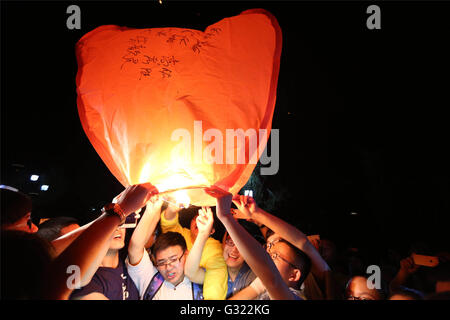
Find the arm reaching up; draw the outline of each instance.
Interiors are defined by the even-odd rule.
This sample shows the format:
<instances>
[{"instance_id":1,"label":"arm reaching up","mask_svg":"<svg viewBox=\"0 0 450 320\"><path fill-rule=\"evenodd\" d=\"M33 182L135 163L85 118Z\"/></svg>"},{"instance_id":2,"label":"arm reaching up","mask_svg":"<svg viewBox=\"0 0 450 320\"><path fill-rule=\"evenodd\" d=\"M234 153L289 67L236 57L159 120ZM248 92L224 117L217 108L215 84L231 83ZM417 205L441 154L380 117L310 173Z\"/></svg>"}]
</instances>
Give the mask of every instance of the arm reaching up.
<instances>
[{"instance_id":1,"label":"arm reaching up","mask_svg":"<svg viewBox=\"0 0 450 320\"><path fill-rule=\"evenodd\" d=\"M140 220L133 233L129 243L128 250L128 255L130 264L137 265L141 260L143 256L145 249L145 245L148 241L153 233L160 218L162 203L164 202L158 197L148 203L146 211Z\"/></svg>"},{"instance_id":2,"label":"arm reaching up","mask_svg":"<svg viewBox=\"0 0 450 320\"><path fill-rule=\"evenodd\" d=\"M157 192L155 187L148 183L146 184L134 185L127 187L120 197L115 208L113 213L109 211L104 213L100 218L96 220L80 235L52 262L47 275L50 280L46 289L45 299L67 299L74 288L69 283L72 277L72 273L67 273L70 267L76 266L80 271L80 278L83 279L90 270L93 262L97 260L99 255L104 254L103 250L110 240L112 235L119 225L124 221L127 216L143 207L151 196Z\"/></svg>"},{"instance_id":3,"label":"arm reaching up","mask_svg":"<svg viewBox=\"0 0 450 320\"><path fill-rule=\"evenodd\" d=\"M308 255L311 260L313 274L323 281L326 272L330 270L329 266L321 256L319 252L315 249L314 245L310 242L305 234L290 224L275 216L274 216L258 207L254 199L247 196L237 195L233 198L233 202L238 208L235 216L239 218L247 219L266 226L287 241Z\"/></svg>"},{"instance_id":4,"label":"arm reaching up","mask_svg":"<svg viewBox=\"0 0 450 320\"><path fill-rule=\"evenodd\" d=\"M186 260L185 267L185 273L188 278L193 282L202 284L204 282L205 274L205 270L199 266L204 246L207 240L211 233L213 225L214 220L212 210L208 207L204 207L199 210L199 214L196 219L196 223L198 228L198 234Z\"/></svg>"},{"instance_id":5,"label":"arm reaching up","mask_svg":"<svg viewBox=\"0 0 450 320\"><path fill-rule=\"evenodd\" d=\"M167 202L167 206L163 213L166 220L172 220L176 217L177 213L181 210L181 207L177 206L176 201L173 197L169 197L169 199L165 202Z\"/></svg>"},{"instance_id":6,"label":"arm reaching up","mask_svg":"<svg viewBox=\"0 0 450 320\"><path fill-rule=\"evenodd\" d=\"M287 285L283 280L274 263L268 254L261 246L236 220L232 215L230 211L231 207L232 198L231 194L217 187L213 187L205 189L206 193L216 198L217 204L217 216L224 225L244 259L256 276L258 276L272 298L279 300L289 300L294 299L294 295L290 291Z\"/></svg>"}]
</instances>

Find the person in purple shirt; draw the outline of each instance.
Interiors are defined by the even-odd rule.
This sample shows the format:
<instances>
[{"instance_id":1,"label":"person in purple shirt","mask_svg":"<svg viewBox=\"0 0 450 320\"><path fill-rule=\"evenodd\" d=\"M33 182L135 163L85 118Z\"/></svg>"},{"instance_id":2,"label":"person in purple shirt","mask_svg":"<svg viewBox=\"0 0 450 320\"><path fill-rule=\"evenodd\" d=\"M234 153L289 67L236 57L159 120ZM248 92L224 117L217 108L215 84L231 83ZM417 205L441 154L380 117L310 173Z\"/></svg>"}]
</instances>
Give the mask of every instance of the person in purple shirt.
<instances>
[{"instance_id":1,"label":"person in purple shirt","mask_svg":"<svg viewBox=\"0 0 450 320\"><path fill-rule=\"evenodd\" d=\"M126 266L124 262L120 257L119 250L123 248L125 244L125 229L120 227L113 233L110 246L98 269L93 276L90 282L85 286L79 289L74 290L70 298L74 300L139 300L139 293L134 283L128 274Z\"/></svg>"}]
</instances>

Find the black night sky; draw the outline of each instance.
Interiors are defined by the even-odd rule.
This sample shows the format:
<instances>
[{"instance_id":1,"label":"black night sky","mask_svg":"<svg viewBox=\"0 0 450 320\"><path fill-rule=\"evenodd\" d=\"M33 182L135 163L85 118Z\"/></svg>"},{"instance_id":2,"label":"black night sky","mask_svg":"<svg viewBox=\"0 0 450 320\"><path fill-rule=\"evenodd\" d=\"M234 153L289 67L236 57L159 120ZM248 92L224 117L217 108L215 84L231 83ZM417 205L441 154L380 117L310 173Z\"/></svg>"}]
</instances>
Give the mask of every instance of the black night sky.
<instances>
[{"instance_id":1,"label":"black night sky","mask_svg":"<svg viewBox=\"0 0 450 320\"><path fill-rule=\"evenodd\" d=\"M382 13L382 30L369 30L366 25L368 2L306 2L230 1L226 2L152 1L135 2L101 1L1 2L1 184L11 185L31 195L34 202L33 218L69 215L88 222L91 208L100 208L123 189L98 156L85 135L78 117L75 78L77 70L74 46L84 34L101 25L112 24L136 28L175 27L203 30L209 25L250 8L265 8L277 18L283 32L283 43L277 100L272 127L280 130L280 170L276 176L259 176L252 180L261 206L294 224L307 234L317 233L348 245L376 248L383 246L406 247L414 241L421 240L448 250L448 217L450 210L449 138L450 48L449 4L440 2L378 2ZM77 3L81 9L81 30L66 29L66 7ZM30 174L40 174L40 180L34 183L29 180ZM42 182L51 186L47 193L39 190Z\"/></svg>"}]
</instances>

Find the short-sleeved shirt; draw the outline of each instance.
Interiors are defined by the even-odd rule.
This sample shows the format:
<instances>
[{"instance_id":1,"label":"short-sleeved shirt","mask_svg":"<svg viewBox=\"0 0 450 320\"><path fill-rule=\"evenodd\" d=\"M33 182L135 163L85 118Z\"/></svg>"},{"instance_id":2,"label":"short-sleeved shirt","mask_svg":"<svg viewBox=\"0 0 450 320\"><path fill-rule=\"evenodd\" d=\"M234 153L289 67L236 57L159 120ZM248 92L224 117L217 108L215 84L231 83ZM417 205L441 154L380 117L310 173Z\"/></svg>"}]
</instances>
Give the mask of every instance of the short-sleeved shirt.
<instances>
[{"instance_id":1,"label":"short-sleeved shirt","mask_svg":"<svg viewBox=\"0 0 450 320\"><path fill-rule=\"evenodd\" d=\"M230 275L228 275L228 284L227 299L233 295L246 287L247 287L255 280L256 276L248 266L245 262L244 262L239 271L239 272L234 281L231 280Z\"/></svg>"},{"instance_id":2,"label":"short-sleeved shirt","mask_svg":"<svg viewBox=\"0 0 450 320\"><path fill-rule=\"evenodd\" d=\"M79 289L74 290L70 298L71 299L84 296L95 292L103 294L107 298L111 300L139 300L139 293L133 281L129 275L126 266L120 258L117 268L99 267L97 271L92 278L89 284Z\"/></svg>"},{"instance_id":3,"label":"short-sleeved shirt","mask_svg":"<svg viewBox=\"0 0 450 320\"><path fill-rule=\"evenodd\" d=\"M132 278L138 289L140 298L143 299L146 290L154 276L158 271L151 261L149 256L145 250L143 256L140 262L134 266L129 263L128 258L126 261L127 268L131 278ZM165 280L162 285L152 299L153 300L193 300L192 282L185 276L182 282L176 286Z\"/></svg>"}]
</instances>

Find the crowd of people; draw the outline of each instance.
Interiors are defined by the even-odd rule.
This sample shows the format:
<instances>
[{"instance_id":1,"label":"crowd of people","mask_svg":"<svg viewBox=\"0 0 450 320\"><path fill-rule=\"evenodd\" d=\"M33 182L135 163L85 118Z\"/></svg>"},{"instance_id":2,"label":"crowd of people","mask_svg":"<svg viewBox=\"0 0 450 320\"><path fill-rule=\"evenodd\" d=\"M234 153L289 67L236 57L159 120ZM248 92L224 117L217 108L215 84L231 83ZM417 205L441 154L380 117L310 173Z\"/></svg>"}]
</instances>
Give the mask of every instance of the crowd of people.
<instances>
[{"instance_id":1,"label":"crowd of people","mask_svg":"<svg viewBox=\"0 0 450 320\"><path fill-rule=\"evenodd\" d=\"M184 209L160 195L155 187L148 183L127 187L113 202L103 208L98 218L80 227L76 219L65 217L50 218L37 226L31 220L32 206L31 199L21 192L6 188L1 188L1 299L146 300L405 300L450 299L450 253L438 252L439 263L436 267L417 266L412 256L392 257L377 264L374 273L367 272L369 264L355 252L342 258L332 240L308 236L295 226L260 208L251 196L233 195L215 186L205 189L206 194L216 199L216 206ZM128 216L140 210L141 216L135 228L124 228L124 222ZM189 217L190 224L183 226L180 217ZM223 236L217 237L216 229L223 228Z\"/></svg>"}]
</instances>

